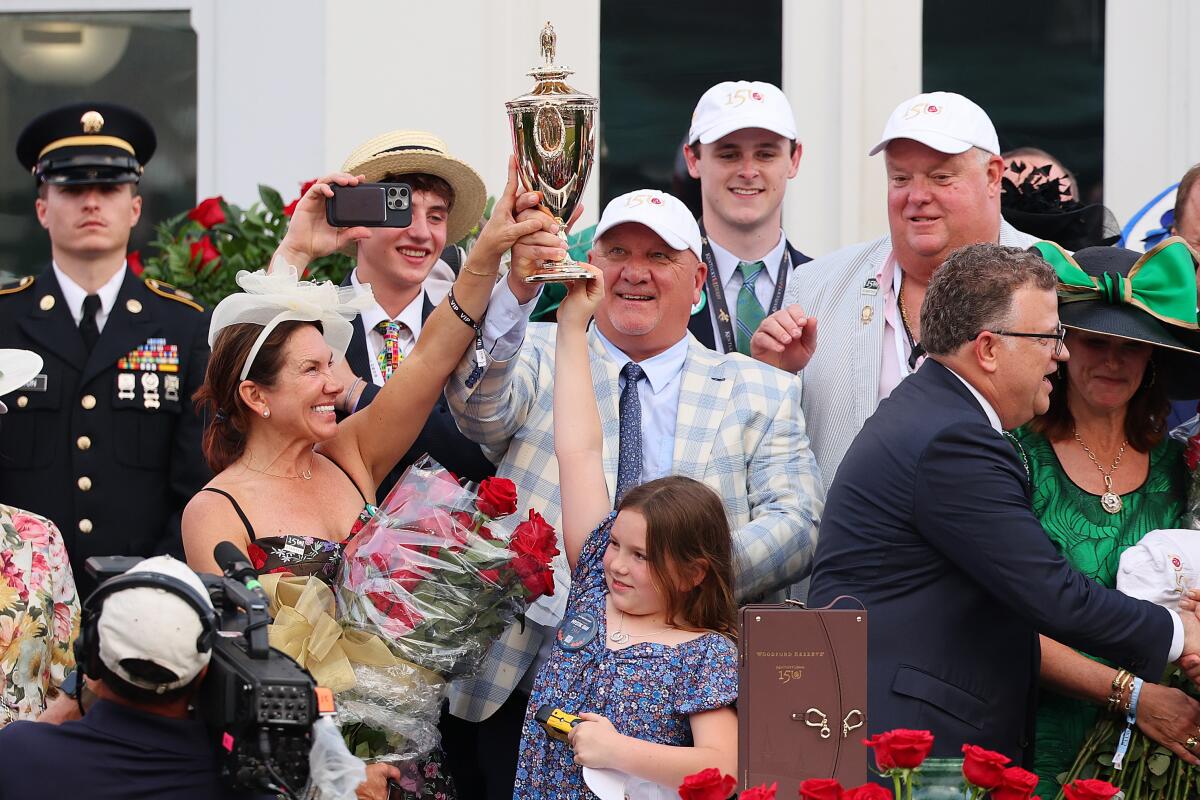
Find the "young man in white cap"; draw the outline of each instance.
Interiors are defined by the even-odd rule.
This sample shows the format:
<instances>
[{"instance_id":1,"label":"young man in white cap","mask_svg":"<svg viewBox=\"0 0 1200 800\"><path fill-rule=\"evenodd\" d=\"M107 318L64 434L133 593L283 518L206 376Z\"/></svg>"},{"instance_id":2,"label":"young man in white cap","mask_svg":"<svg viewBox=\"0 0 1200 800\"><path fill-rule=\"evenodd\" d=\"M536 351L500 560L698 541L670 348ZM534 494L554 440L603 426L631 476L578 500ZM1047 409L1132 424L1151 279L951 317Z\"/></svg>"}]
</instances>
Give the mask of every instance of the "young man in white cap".
<instances>
[{"instance_id":1,"label":"young man in white cap","mask_svg":"<svg viewBox=\"0 0 1200 800\"><path fill-rule=\"evenodd\" d=\"M796 378L737 354L713 353L687 332L688 319L706 281L700 230L684 204L667 193L640 189L613 199L603 211L588 259L602 270L606 291L589 334L592 371L605 438L605 467L613 500L630 486L666 475L686 475L711 485L724 500L733 532L738 598L742 602L771 593L808 573L824 498L799 409L800 383ZM470 382L474 362L463 361L445 390L458 424L498 465L498 474L515 481L522 508L538 510L557 528L561 512L552 431L554 325L514 319L507 329L492 320L499 295L511 292L508 280L498 285L485 326L485 342L498 340L481 381ZM452 714L478 723L495 715L510 721L507 729L493 729L487 743L503 754L517 741L523 711L540 652L554 645L553 631L563 617L570 581L564 562L556 564L555 593L529 608L525 625L510 627L489 653L476 679L455 683L449 698ZM544 233L513 249L513 283L528 274L548 241ZM497 797L513 788L489 783L486 796Z\"/></svg>"},{"instance_id":2,"label":"young man in white cap","mask_svg":"<svg viewBox=\"0 0 1200 800\"><path fill-rule=\"evenodd\" d=\"M997 134L987 114L970 99L954 93L932 91L906 100L894 110L872 155L883 152L888 181L887 199L889 234L872 241L856 244L813 261L806 269L806 279L790 285L785 308L767 318L754 337L754 356L791 372L804 371L803 407L823 480L827 489L849 444L879 403L917 366L921 356L919 323L923 299L931 277L953 250L966 245L985 242L1028 248L1036 240L1002 221L1000 210L1001 179L1004 169Z\"/></svg>"},{"instance_id":3,"label":"young man in white cap","mask_svg":"<svg viewBox=\"0 0 1200 800\"><path fill-rule=\"evenodd\" d=\"M17 721L0 731L0 768L5 776L0 786L0 798L57 797L122 798L131 797L175 797L203 800L266 796L231 792L221 784L215 746L202 722L190 716L188 707L203 678L211 656L212 619L201 619L212 615L212 604L201 581L184 563L165 555L140 562L127 575L168 576L171 587L143 586L121 589L85 603L85 633L80 666L90 691L97 698L83 717L57 725Z\"/></svg>"},{"instance_id":4,"label":"young man in white cap","mask_svg":"<svg viewBox=\"0 0 1200 800\"><path fill-rule=\"evenodd\" d=\"M468 164L448 154L444 141L427 132L400 130L378 136L356 148L341 167L344 173L364 176L367 182L406 183L411 186L412 223L405 228L373 227L369 237L356 240L356 265L343 284L371 284L377 305L354 320L354 335L343 362L345 390L337 404L340 417L368 406L400 361L414 348L424 321L446 294L448 285L430 276L438 268L449 271L441 257L446 247L460 240L480 221L487 198L483 180ZM460 434L443 399L435 408L416 442L381 486L377 497L383 498L406 468L425 452L455 474L479 482L495 470L476 445ZM300 270L312 259L333 252L341 242L322 211L307 215L297 210L278 252Z\"/></svg>"},{"instance_id":5,"label":"young man in white cap","mask_svg":"<svg viewBox=\"0 0 1200 800\"><path fill-rule=\"evenodd\" d=\"M749 354L751 337L765 316L780 309L792 270L811 259L790 244L781 229L782 205L788 180L796 176L802 152L790 103L779 88L766 82L725 81L707 90L697 104L683 154L690 175L700 180L702 205L702 257L707 269L706 282L688 328L705 345L719 351Z\"/></svg>"}]
</instances>

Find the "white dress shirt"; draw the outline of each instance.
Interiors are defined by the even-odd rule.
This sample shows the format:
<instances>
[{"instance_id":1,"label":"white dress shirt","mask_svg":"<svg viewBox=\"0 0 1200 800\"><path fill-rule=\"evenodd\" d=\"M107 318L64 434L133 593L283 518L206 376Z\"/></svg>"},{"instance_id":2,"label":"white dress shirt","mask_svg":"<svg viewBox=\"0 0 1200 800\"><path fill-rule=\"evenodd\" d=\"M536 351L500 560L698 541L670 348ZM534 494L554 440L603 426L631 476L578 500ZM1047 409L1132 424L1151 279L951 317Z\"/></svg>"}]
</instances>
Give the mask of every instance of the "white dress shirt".
<instances>
[{"instance_id":1,"label":"white dress shirt","mask_svg":"<svg viewBox=\"0 0 1200 800\"><path fill-rule=\"evenodd\" d=\"M376 303L370 308L363 311L361 315L365 333L373 384L382 387L385 383L378 364L377 355L384 347L384 336L374 327L383 321L395 321L401 323L398 342L401 354L405 356L410 354L420 334L423 322L422 317L425 294L423 289L395 318L391 317ZM361 286L356 267L351 274L351 284L356 287Z\"/></svg>"},{"instance_id":2,"label":"white dress shirt","mask_svg":"<svg viewBox=\"0 0 1200 800\"><path fill-rule=\"evenodd\" d=\"M951 373L962 382L980 404L984 411L992 427L999 433L1004 434L1001 422L994 408L975 387L959 374L950 369ZM1167 661L1172 662L1176 661L1182 654L1184 645L1184 632L1181 619L1175 611L1167 609L1171 616L1173 627L1173 634Z\"/></svg>"},{"instance_id":3,"label":"white dress shirt","mask_svg":"<svg viewBox=\"0 0 1200 800\"><path fill-rule=\"evenodd\" d=\"M737 299L743 284L743 278L737 267L743 261L750 260L740 258L724 248L709 236L708 241L716 263L720 282L724 292L731 320L731 325L736 332L737 312ZM786 239L781 229L778 241L774 248L761 259L766 267L756 280L754 287L755 295L764 310L768 312L778 278L779 269L786 250ZM713 328L715 342L722 342L721 334L713 311L706 309ZM786 271L791 269L790 260L782 266Z\"/></svg>"},{"instance_id":4,"label":"white dress shirt","mask_svg":"<svg viewBox=\"0 0 1200 800\"><path fill-rule=\"evenodd\" d=\"M82 319L84 299L90 294L62 271L56 263L52 262L52 268L67 306L77 327ZM97 291L101 304L95 318L98 330L102 331L114 305L126 272L126 265L124 265L101 287Z\"/></svg>"}]
</instances>

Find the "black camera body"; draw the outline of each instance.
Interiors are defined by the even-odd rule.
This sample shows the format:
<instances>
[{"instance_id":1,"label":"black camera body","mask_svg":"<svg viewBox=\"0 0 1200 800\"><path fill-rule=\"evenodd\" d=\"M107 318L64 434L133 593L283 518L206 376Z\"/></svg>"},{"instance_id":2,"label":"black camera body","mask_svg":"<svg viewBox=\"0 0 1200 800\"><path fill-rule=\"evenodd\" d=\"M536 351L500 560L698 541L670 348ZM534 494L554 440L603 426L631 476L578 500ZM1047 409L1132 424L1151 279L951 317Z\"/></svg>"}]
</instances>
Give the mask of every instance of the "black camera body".
<instances>
[{"instance_id":1,"label":"black camera body","mask_svg":"<svg viewBox=\"0 0 1200 800\"><path fill-rule=\"evenodd\" d=\"M319 715L315 680L289 656L267 645L267 626L270 622L265 599L227 570L225 576L199 574L215 610L210 662L195 701L197 716L205 723L217 752L222 778L231 789L276 792L295 797L308 782L312 727ZM87 560L87 571L102 582L121 575L142 559L134 557L94 557ZM85 613L96 619L100 610L85 602ZM97 645L84 641L87 649ZM103 591L103 583L93 596Z\"/></svg>"}]
</instances>

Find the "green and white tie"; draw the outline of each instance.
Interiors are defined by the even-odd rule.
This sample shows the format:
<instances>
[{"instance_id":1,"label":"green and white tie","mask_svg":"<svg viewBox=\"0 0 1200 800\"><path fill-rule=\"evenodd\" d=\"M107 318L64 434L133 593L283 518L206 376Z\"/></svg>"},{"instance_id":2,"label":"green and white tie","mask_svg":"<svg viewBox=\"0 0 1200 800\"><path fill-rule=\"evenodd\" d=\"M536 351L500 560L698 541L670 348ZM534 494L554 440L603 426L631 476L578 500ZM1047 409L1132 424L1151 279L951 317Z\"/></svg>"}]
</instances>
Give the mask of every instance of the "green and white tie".
<instances>
[{"instance_id":1,"label":"green and white tie","mask_svg":"<svg viewBox=\"0 0 1200 800\"><path fill-rule=\"evenodd\" d=\"M755 283L765 269L765 264L762 260L754 262L740 262L737 268L744 280L738 295L736 308L737 320L737 331L736 342L738 351L746 355L750 355L750 339L765 318L766 314L755 292Z\"/></svg>"}]
</instances>

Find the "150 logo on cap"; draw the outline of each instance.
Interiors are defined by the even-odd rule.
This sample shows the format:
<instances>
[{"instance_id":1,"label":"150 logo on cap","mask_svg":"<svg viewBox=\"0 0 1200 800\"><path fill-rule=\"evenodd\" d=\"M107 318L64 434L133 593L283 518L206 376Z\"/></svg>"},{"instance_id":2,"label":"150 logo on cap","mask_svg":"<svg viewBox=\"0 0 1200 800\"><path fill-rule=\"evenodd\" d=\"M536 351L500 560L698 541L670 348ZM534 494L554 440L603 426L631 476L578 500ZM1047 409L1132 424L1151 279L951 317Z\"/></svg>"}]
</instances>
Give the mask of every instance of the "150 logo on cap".
<instances>
[{"instance_id":1,"label":"150 logo on cap","mask_svg":"<svg viewBox=\"0 0 1200 800\"><path fill-rule=\"evenodd\" d=\"M763 102L763 96L760 92L751 90L747 88L741 88L727 94L725 105L728 107L738 107L749 101Z\"/></svg>"},{"instance_id":2,"label":"150 logo on cap","mask_svg":"<svg viewBox=\"0 0 1200 800\"><path fill-rule=\"evenodd\" d=\"M942 107L934 104L919 103L914 105L908 109L904 116L904 119L911 119L923 113L932 114L938 114L942 112Z\"/></svg>"},{"instance_id":3,"label":"150 logo on cap","mask_svg":"<svg viewBox=\"0 0 1200 800\"><path fill-rule=\"evenodd\" d=\"M644 205L648 203L654 205L663 205L663 200L659 196L646 193L638 193L629 196L626 201L626 207L635 207Z\"/></svg>"}]
</instances>

